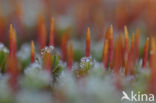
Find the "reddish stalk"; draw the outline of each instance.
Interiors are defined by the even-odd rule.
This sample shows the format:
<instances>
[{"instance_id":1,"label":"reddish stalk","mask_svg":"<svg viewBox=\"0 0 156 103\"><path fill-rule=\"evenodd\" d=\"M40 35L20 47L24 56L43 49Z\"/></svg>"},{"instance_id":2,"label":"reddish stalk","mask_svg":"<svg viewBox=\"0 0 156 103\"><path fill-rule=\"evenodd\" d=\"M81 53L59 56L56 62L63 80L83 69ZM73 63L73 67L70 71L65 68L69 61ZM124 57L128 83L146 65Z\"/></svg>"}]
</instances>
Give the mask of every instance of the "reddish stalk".
<instances>
[{"instance_id":1,"label":"reddish stalk","mask_svg":"<svg viewBox=\"0 0 156 103\"><path fill-rule=\"evenodd\" d=\"M125 75L129 74L128 73L128 66L127 61L128 63L128 58L129 44L129 38L128 33L127 26L124 26L124 32L125 38L124 43L125 41L124 50L124 59L125 71Z\"/></svg>"},{"instance_id":2,"label":"reddish stalk","mask_svg":"<svg viewBox=\"0 0 156 103\"><path fill-rule=\"evenodd\" d=\"M119 58L118 58L120 54L119 51L119 40L116 40L115 43L114 51L113 64L113 68L116 74L117 72L118 74L120 67L120 62Z\"/></svg>"},{"instance_id":3,"label":"reddish stalk","mask_svg":"<svg viewBox=\"0 0 156 103\"><path fill-rule=\"evenodd\" d=\"M70 43L68 47L68 48L67 54L68 58L67 62L68 60L67 64L68 62L68 67L69 71L71 71L73 62L73 47L71 43Z\"/></svg>"},{"instance_id":4,"label":"reddish stalk","mask_svg":"<svg viewBox=\"0 0 156 103\"><path fill-rule=\"evenodd\" d=\"M15 91L17 88L17 84L18 70L17 62L16 51L16 33L13 27L11 26L13 25L10 25L9 36L9 50L10 50L8 58L8 71L10 75L9 79L9 83L13 91Z\"/></svg>"},{"instance_id":5,"label":"reddish stalk","mask_svg":"<svg viewBox=\"0 0 156 103\"><path fill-rule=\"evenodd\" d=\"M107 68L108 56L108 40L106 39L104 43L103 52L103 58L102 59L104 67Z\"/></svg>"},{"instance_id":6,"label":"reddish stalk","mask_svg":"<svg viewBox=\"0 0 156 103\"><path fill-rule=\"evenodd\" d=\"M110 28L109 35L108 43L109 41L109 58L108 56L109 63L110 68L112 66L113 54L113 26L111 24Z\"/></svg>"},{"instance_id":7,"label":"reddish stalk","mask_svg":"<svg viewBox=\"0 0 156 103\"><path fill-rule=\"evenodd\" d=\"M128 62L127 60L128 64L127 62L128 69L128 73L130 74L133 74L134 72L134 34L132 34L131 37L131 46L128 56Z\"/></svg>"},{"instance_id":8,"label":"reddish stalk","mask_svg":"<svg viewBox=\"0 0 156 103\"><path fill-rule=\"evenodd\" d=\"M46 71L50 74L51 72L52 65L52 61L51 54L50 53L46 53L43 58L43 66Z\"/></svg>"},{"instance_id":9,"label":"reddish stalk","mask_svg":"<svg viewBox=\"0 0 156 103\"><path fill-rule=\"evenodd\" d=\"M139 59L139 48L140 36L140 29L138 29L137 28L136 33L135 46L135 57L136 59L134 60Z\"/></svg>"},{"instance_id":10,"label":"reddish stalk","mask_svg":"<svg viewBox=\"0 0 156 103\"><path fill-rule=\"evenodd\" d=\"M154 62L155 58L156 54L155 56L156 49L155 42L154 38L151 38L151 41L150 46L151 44L150 49L150 53L149 57L150 55L149 60L149 66L152 68L154 66L155 60Z\"/></svg>"},{"instance_id":11,"label":"reddish stalk","mask_svg":"<svg viewBox=\"0 0 156 103\"><path fill-rule=\"evenodd\" d=\"M121 56L122 57L118 57L122 59L118 59L121 61L121 66L123 66L124 62L124 50L123 39L123 35L124 34L120 33L119 40L119 52Z\"/></svg>"},{"instance_id":12,"label":"reddish stalk","mask_svg":"<svg viewBox=\"0 0 156 103\"><path fill-rule=\"evenodd\" d=\"M155 41L152 37L151 42L150 55L150 61L149 62L151 70L150 81L150 86L149 84L150 88L149 86L150 92L156 93L155 89L156 91L156 75L155 77L156 71L156 62L155 64L156 58L156 48Z\"/></svg>"},{"instance_id":13,"label":"reddish stalk","mask_svg":"<svg viewBox=\"0 0 156 103\"><path fill-rule=\"evenodd\" d=\"M145 67L147 63L148 55L149 43L149 38L147 38L145 43L143 55L143 60L142 67L144 68Z\"/></svg>"},{"instance_id":14,"label":"reddish stalk","mask_svg":"<svg viewBox=\"0 0 156 103\"><path fill-rule=\"evenodd\" d=\"M49 41L49 46L54 46L54 18L51 18L50 26L50 30Z\"/></svg>"},{"instance_id":15,"label":"reddish stalk","mask_svg":"<svg viewBox=\"0 0 156 103\"><path fill-rule=\"evenodd\" d=\"M67 60L66 59L67 49L67 45L69 37L70 32L70 28L67 28L67 29L64 34L61 41L61 56L63 61Z\"/></svg>"},{"instance_id":16,"label":"reddish stalk","mask_svg":"<svg viewBox=\"0 0 156 103\"><path fill-rule=\"evenodd\" d=\"M10 48L9 56L15 56L16 54L16 32L13 27L11 23L9 31L9 50Z\"/></svg>"},{"instance_id":17,"label":"reddish stalk","mask_svg":"<svg viewBox=\"0 0 156 103\"><path fill-rule=\"evenodd\" d=\"M114 68L113 66L115 73L117 73L118 74L120 70L120 69L122 66L122 61L123 63L122 56L122 49L123 51L122 46L122 38L120 37L116 39L114 50L114 56L113 60L114 58L113 62L114 60L113 64Z\"/></svg>"},{"instance_id":18,"label":"reddish stalk","mask_svg":"<svg viewBox=\"0 0 156 103\"><path fill-rule=\"evenodd\" d=\"M31 63L34 63L35 61L35 48L34 43L35 42L31 41Z\"/></svg>"},{"instance_id":19,"label":"reddish stalk","mask_svg":"<svg viewBox=\"0 0 156 103\"><path fill-rule=\"evenodd\" d=\"M42 16L39 16L38 23L38 41L40 48L41 49L42 49L46 46L46 42L47 38L46 35L47 37L46 27Z\"/></svg>"},{"instance_id":20,"label":"reddish stalk","mask_svg":"<svg viewBox=\"0 0 156 103\"><path fill-rule=\"evenodd\" d=\"M89 57L90 55L90 28L88 26L86 37L86 57Z\"/></svg>"}]
</instances>

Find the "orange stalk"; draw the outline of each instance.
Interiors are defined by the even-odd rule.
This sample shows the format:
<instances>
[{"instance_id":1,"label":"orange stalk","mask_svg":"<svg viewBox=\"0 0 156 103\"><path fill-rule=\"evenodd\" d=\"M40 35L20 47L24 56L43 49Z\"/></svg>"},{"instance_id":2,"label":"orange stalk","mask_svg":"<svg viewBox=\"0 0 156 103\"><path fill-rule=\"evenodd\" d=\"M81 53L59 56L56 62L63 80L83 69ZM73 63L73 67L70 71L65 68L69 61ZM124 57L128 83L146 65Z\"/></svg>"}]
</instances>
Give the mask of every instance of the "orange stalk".
<instances>
[{"instance_id":1,"label":"orange stalk","mask_svg":"<svg viewBox=\"0 0 156 103\"><path fill-rule=\"evenodd\" d=\"M9 80L10 85L13 90L13 91L17 89L17 82L18 72L18 68L16 54L16 33L13 27L11 26L13 25L10 25L9 36L9 50L10 50L8 58L8 71L10 75Z\"/></svg>"},{"instance_id":2,"label":"orange stalk","mask_svg":"<svg viewBox=\"0 0 156 103\"><path fill-rule=\"evenodd\" d=\"M35 48L34 43L35 42L31 41L31 61L32 63L35 62Z\"/></svg>"},{"instance_id":3,"label":"orange stalk","mask_svg":"<svg viewBox=\"0 0 156 103\"><path fill-rule=\"evenodd\" d=\"M65 61L66 60L67 48L67 44L69 37L70 32L70 28L67 28L67 29L64 34L61 41L61 52L62 60Z\"/></svg>"},{"instance_id":4,"label":"orange stalk","mask_svg":"<svg viewBox=\"0 0 156 103\"><path fill-rule=\"evenodd\" d=\"M20 1L16 2L15 3L15 11L16 19L18 23L17 23L20 29L24 29L22 27L22 21L23 17L22 19L23 13L22 6Z\"/></svg>"},{"instance_id":5,"label":"orange stalk","mask_svg":"<svg viewBox=\"0 0 156 103\"><path fill-rule=\"evenodd\" d=\"M114 68L113 66L115 73L119 73L120 69L122 66L123 61L122 58L122 49L123 51L122 46L122 40L121 35L120 37L116 39L114 50L114 54L113 63Z\"/></svg>"},{"instance_id":6,"label":"orange stalk","mask_svg":"<svg viewBox=\"0 0 156 103\"><path fill-rule=\"evenodd\" d=\"M150 81L150 86L149 84L150 88L149 88L151 92L155 92L156 94L155 89L156 91L156 75L155 77L156 71L156 63L155 65L156 57L156 48L155 41L152 37L151 39L151 43L150 54L150 61L149 62L151 70Z\"/></svg>"},{"instance_id":7,"label":"orange stalk","mask_svg":"<svg viewBox=\"0 0 156 103\"><path fill-rule=\"evenodd\" d=\"M155 61L155 55L156 49L155 42L154 38L151 38L151 42L150 51L149 64L151 68L154 66L155 62L154 59Z\"/></svg>"},{"instance_id":8,"label":"orange stalk","mask_svg":"<svg viewBox=\"0 0 156 103\"><path fill-rule=\"evenodd\" d=\"M125 71L125 75L129 74L128 73L128 63L127 65L128 61L128 57L129 45L129 38L128 33L127 26L124 26L124 33L125 37L124 44L125 42L124 49L124 59Z\"/></svg>"},{"instance_id":9,"label":"orange stalk","mask_svg":"<svg viewBox=\"0 0 156 103\"><path fill-rule=\"evenodd\" d=\"M52 63L51 54L50 53L46 53L43 58L43 66L45 70L49 73L51 73Z\"/></svg>"},{"instance_id":10,"label":"orange stalk","mask_svg":"<svg viewBox=\"0 0 156 103\"><path fill-rule=\"evenodd\" d=\"M149 43L149 38L147 38L145 43L143 55L143 60L142 67L144 68L145 67L147 63L148 55Z\"/></svg>"},{"instance_id":11,"label":"orange stalk","mask_svg":"<svg viewBox=\"0 0 156 103\"><path fill-rule=\"evenodd\" d=\"M135 56L133 55L134 51L134 46L135 46L134 42L135 42L134 38L134 34L131 34L131 46L129 54L130 52L130 56Z\"/></svg>"},{"instance_id":12,"label":"orange stalk","mask_svg":"<svg viewBox=\"0 0 156 103\"><path fill-rule=\"evenodd\" d=\"M131 37L131 46L128 56L128 62L127 60L128 64L127 62L128 68L128 72L131 74L133 74L133 71L134 67L133 69L134 65L134 45L135 47L134 42L134 34L132 34Z\"/></svg>"},{"instance_id":13,"label":"orange stalk","mask_svg":"<svg viewBox=\"0 0 156 103\"><path fill-rule=\"evenodd\" d=\"M103 58L102 59L104 67L107 68L108 56L108 40L106 39L104 43L103 52Z\"/></svg>"},{"instance_id":14,"label":"orange stalk","mask_svg":"<svg viewBox=\"0 0 156 103\"><path fill-rule=\"evenodd\" d=\"M17 88L17 82L18 76L18 72L17 59L13 58L15 57L9 56L8 59L8 73L10 74L9 81L10 86L14 92Z\"/></svg>"},{"instance_id":15,"label":"orange stalk","mask_svg":"<svg viewBox=\"0 0 156 103\"><path fill-rule=\"evenodd\" d=\"M124 30L125 38L125 54L127 54L129 49L129 38L128 33L127 26L124 26Z\"/></svg>"},{"instance_id":16,"label":"orange stalk","mask_svg":"<svg viewBox=\"0 0 156 103\"><path fill-rule=\"evenodd\" d=\"M42 49L46 46L46 41L47 37L45 36L47 36L46 27L42 16L39 16L38 23L38 42L41 50Z\"/></svg>"},{"instance_id":17,"label":"orange stalk","mask_svg":"<svg viewBox=\"0 0 156 103\"><path fill-rule=\"evenodd\" d=\"M0 7L0 42L4 42L5 40L5 34L4 36L5 32L5 22L4 17L1 16L1 4ZM1 3L1 2L0 1L0 3Z\"/></svg>"},{"instance_id":18,"label":"orange stalk","mask_svg":"<svg viewBox=\"0 0 156 103\"><path fill-rule=\"evenodd\" d=\"M71 42L68 47L67 55L68 57L68 69L71 70L72 69L73 59L73 48Z\"/></svg>"},{"instance_id":19,"label":"orange stalk","mask_svg":"<svg viewBox=\"0 0 156 103\"><path fill-rule=\"evenodd\" d=\"M61 52L62 60L65 61L66 57L66 48L67 42L65 38L65 36L62 37L61 46Z\"/></svg>"},{"instance_id":20,"label":"orange stalk","mask_svg":"<svg viewBox=\"0 0 156 103\"><path fill-rule=\"evenodd\" d=\"M49 46L54 46L54 18L51 18L50 26L50 30L49 41Z\"/></svg>"},{"instance_id":21,"label":"orange stalk","mask_svg":"<svg viewBox=\"0 0 156 103\"><path fill-rule=\"evenodd\" d=\"M140 29L138 29L136 30L136 34L135 47L135 58L138 59L139 57L139 48L140 36Z\"/></svg>"},{"instance_id":22,"label":"orange stalk","mask_svg":"<svg viewBox=\"0 0 156 103\"><path fill-rule=\"evenodd\" d=\"M110 28L107 28L105 35L105 39L109 39L110 33Z\"/></svg>"},{"instance_id":23,"label":"orange stalk","mask_svg":"<svg viewBox=\"0 0 156 103\"><path fill-rule=\"evenodd\" d=\"M125 67L125 74L127 77L128 73L128 64L126 63L128 63L125 59L124 63Z\"/></svg>"},{"instance_id":24,"label":"orange stalk","mask_svg":"<svg viewBox=\"0 0 156 103\"><path fill-rule=\"evenodd\" d=\"M121 60L121 66L123 66L124 60L124 52L123 39L123 35L124 34L120 33L119 40L119 52L121 56L120 62Z\"/></svg>"},{"instance_id":25,"label":"orange stalk","mask_svg":"<svg viewBox=\"0 0 156 103\"><path fill-rule=\"evenodd\" d=\"M9 56L15 56L16 54L16 32L13 27L11 23L9 31L9 50L10 48Z\"/></svg>"},{"instance_id":26,"label":"orange stalk","mask_svg":"<svg viewBox=\"0 0 156 103\"><path fill-rule=\"evenodd\" d=\"M119 40L116 40L115 42L114 53L113 64L113 68L116 74L117 72L118 74L120 67L120 62L119 58L118 58L120 53L119 52Z\"/></svg>"},{"instance_id":27,"label":"orange stalk","mask_svg":"<svg viewBox=\"0 0 156 103\"><path fill-rule=\"evenodd\" d=\"M111 24L109 31L110 29L109 34L110 32L109 36L109 40L108 38L109 42L108 40L109 44L109 57L108 58L110 67L111 67L113 56L113 26Z\"/></svg>"},{"instance_id":28,"label":"orange stalk","mask_svg":"<svg viewBox=\"0 0 156 103\"><path fill-rule=\"evenodd\" d=\"M90 28L88 26L86 37L86 57L89 57L90 55Z\"/></svg>"}]
</instances>

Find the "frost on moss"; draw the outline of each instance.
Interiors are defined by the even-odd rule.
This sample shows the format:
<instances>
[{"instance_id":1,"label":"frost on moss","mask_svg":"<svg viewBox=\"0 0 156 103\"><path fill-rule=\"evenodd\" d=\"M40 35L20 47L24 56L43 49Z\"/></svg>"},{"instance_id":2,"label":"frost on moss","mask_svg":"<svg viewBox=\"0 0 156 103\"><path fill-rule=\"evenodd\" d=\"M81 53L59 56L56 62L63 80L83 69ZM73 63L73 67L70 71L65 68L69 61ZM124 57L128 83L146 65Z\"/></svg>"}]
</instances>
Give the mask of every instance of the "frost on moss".
<instances>
[{"instance_id":1,"label":"frost on moss","mask_svg":"<svg viewBox=\"0 0 156 103\"><path fill-rule=\"evenodd\" d=\"M50 74L49 73L42 69L41 65L37 63L34 63L32 64L28 67L26 68L24 72L24 76L22 77L21 82L22 87L24 87L34 89L39 89L44 88L50 84L51 78Z\"/></svg>"}]
</instances>

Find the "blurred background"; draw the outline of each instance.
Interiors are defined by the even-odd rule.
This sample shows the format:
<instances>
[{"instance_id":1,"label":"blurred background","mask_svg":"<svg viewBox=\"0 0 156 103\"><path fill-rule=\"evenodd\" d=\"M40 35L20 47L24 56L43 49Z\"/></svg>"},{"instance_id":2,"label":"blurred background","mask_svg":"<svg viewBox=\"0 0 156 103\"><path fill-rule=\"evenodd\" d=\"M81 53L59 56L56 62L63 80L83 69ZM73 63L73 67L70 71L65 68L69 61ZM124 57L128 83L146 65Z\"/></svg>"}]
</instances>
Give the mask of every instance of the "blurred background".
<instances>
[{"instance_id":1,"label":"blurred background","mask_svg":"<svg viewBox=\"0 0 156 103\"><path fill-rule=\"evenodd\" d=\"M55 39L56 45L60 43L59 35L62 35L67 28L70 28L72 37L77 37L75 38L80 39L84 36L87 27L91 27L92 34L95 38L96 41L102 39L107 27L111 24L113 24L115 33L113 34L118 35L123 29L124 25L128 25L127 26L130 32L134 31L138 28L140 28L143 34L148 35L155 35L156 31L155 27L156 27L156 0L0 0L0 42L8 42L7 38L8 36L9 24L13 24L17 32L18 42L21 43L32 40L36 40L37 31L37 27L39 19L42 16L46 24L47 30L47 34L49 34L49 26L51 17L54 17L55 21Z\"/></svg>"}]
</instances>

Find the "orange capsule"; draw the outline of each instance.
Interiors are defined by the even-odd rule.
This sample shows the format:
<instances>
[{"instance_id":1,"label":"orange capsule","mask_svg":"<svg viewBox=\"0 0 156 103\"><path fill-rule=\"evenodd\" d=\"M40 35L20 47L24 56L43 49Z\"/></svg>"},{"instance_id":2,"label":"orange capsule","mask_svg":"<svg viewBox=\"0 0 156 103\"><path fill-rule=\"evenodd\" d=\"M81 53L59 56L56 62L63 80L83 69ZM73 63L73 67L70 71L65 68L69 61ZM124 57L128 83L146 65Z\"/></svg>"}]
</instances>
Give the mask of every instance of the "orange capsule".
<instances>
[{"instance_id":1,"label":"orange capsule","mask_svg":"<svg viewBox=\"0 0 156 103\"><path fill-rule=\"evenodd\" d=\"M16 33L13 27L11 26L13 25L10 25L9 36L9 50L10 50L8 58L8 71L10 75L9 79L9 83L11 87L13 90L13 91L17 89L17 84L18 70L18 64L16 54Z\"/></svg>"},{"instance_id":2,"label":"orange capsule","mask_svg":"<svg viewBox=\"0 0 156 103\"><path fill-rule=\"evenodd\" d=\"M125 35L124 41L124 45L125 43L124 48L124 59L125 71L125 75L129 74L128 73L128 63L127 65L128 61L128 57L129 45L129 38L128 33L127 26L124 26L124 37Z\"/></svg>"},{"instance_id":3,"label":"orange capsule","mask_svg":"<svg viewBox=\"0 0 156 103\"><path fill-rule=\"evenodd\" d=\"M32 63L35 62L35 48L34 43L35 42L31 41L31 61Z\"/></svg>"},{"instance_id":4,"label":"orange capsule","mask_svg":"<svg viewBox=\"0 0 156 103\"><path fill-rule=\"evenodd\" d=\"M107 68L108 56L108 40L106 39L104 43L103 52L103 56L102 60L105 68Z\"/></svg>"},{"instance_id":5,"label":"orange capsule","mask_svg":"<svg viewBox=\"0 0 156 103\"><path fill-rule=\"evenodd\" d=\"M86 57L89 57L90 55L90 28L88 26L86 37Z\"/></svg>"},{"instance_id":6,"label":"orange capsule","mask_svg":"<svg viewBox=\"0 0 156 103\"><path fill-rule=\"evenodd\" d=\"M10 50L9 54L10 56L13 55L15 56L16 54L16 32L13 27L11 23L9 31L9 50Z\"/></svg>"},{"instance_id":7,"label":"orange capsule","mask_svg":"<svg viewBox=\"0 0 156 103\"><path fill-rule=\"evenodd\" d=\"M42 49L46 46L47 34L46 27L42 16L39 16L38 23L38 41L40 48L41 49Z\"/></svg>"},{"instance_id":8,"label":"orange capsule","mask_svg":"<svg viewBox=\"0 0 156 103\"><path fill-rule=\"evenodd\" d=\"M129 38L128 33L127 26L124 26L124 30L125 40L125 54L127 54L129 49Z\"/></svg>"}]
</instances>

